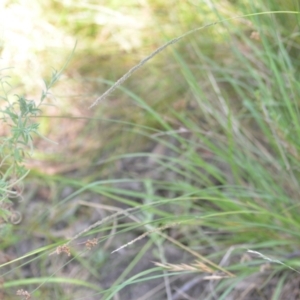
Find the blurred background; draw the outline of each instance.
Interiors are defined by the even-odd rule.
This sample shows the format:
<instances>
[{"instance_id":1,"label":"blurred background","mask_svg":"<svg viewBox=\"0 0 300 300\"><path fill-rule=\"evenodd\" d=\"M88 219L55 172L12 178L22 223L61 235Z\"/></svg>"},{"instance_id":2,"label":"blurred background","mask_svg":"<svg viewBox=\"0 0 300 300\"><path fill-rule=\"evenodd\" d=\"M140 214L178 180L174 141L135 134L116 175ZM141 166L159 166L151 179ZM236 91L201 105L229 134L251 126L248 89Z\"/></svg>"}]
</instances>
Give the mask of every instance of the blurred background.
<instances>
[{"instance_id":1,"label":"blurred background","mask_svg":"<svg viewBox=\"0 0 300 300\"><path fill-rule=\"evenodd\" d=\"M234 16L239 13L238 6L230 3L217 3L215 8L212 3L175 2L145 1L128 1L124 4L117 1L77 1L47 1L40 3L33 1L3 1L1 9L1 63L4 68L12 68L5 72L11 77L10 82L14 94L25 94L28 99L35 99L45 87L44 81L50 78L53 71L61 69L71 55L71 60L58 83L52 91L53 97L49 97L48 101L52 106L44 107L43 113L56 120L43 117L40 121L40 129L42 134L51 140L58 142L59 146L46 142L36 146L40 153L44 171L52 173L61 171L53 169L55 160L58 160L59 168L73 168L75 160L78 165L85 157L81 151L90 151L86 164L92 162L90 155L95 155L95 159L101 158L101 152L108 148L112 151L123 151L132 144L132 140L123 134L117 134L123 126L100 120L93 122L91 118L122 120L142 125L155 126L150 118L130 98L124 91L118 91L92 110L89 108L93 102L134 65L171 39L183 34L189 30L216 21L216 9L226 17ZM223 48L228 36L225 26L215 26L197 33L155 57L126 82L123 88L137 95L149 105L163 113L171 106L184 107L188 91L187 86L172 51L179 51L183 59L187 58L191 64L196 57L193 47L201 42L201 53L214 57L226 56ZM234 21L241 25L245 22L251 31L250 22L241 19ZM144 146L142 141L134 144L139 148ZM123 141L122 149L114 144ZM191 38L194 44L188 43ZM82 147L83 139L86 147ZM64 161L63 167L60 160Z\"/></svg>"}]
</instances>

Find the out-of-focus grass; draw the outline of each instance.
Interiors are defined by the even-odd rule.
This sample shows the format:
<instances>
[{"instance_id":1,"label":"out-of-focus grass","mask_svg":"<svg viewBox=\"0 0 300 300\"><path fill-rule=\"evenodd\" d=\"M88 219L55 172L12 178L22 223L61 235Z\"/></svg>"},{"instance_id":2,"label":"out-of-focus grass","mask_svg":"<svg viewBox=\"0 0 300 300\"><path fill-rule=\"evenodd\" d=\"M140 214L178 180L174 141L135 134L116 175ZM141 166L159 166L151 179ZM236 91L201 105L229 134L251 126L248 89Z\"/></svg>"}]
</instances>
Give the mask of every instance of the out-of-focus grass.
<instances>
[{"instance_id":1,"label":"out-of-focus grass","mask_svg":"<svg viewBox=\"0 0 300 300\"><path fill-rule=\"evenodd\" d=\"M24 228L10 227L0 248L5 255L2 267L3 284L12 298L12 286L19 286L40 299L112 299L121 295L125 299L175 299L180 290L200 299L256 298L287 299L286 290L293 288L296 272L298 261L287 259L297 253L298 247L299 218L297 213L299 193L299 94L297 52L298 16L289 14L269 14L231 20L198 32L167 49L136 73L117 91L91 111L87 109L98 96L127 70L170 38L207 23L235 15L273 10L272 2L257 2L256 7L245 1L200 4L174 1L144 3L130 2L123 6L117 1L102 5L89 3L75 5L68 2L45 2L41 5L32 4L38 12L47 12L41 25L61 34L52 39L64 47L53 52L43 49L31 58L36 64L42 58L51 65L52 61L42 53L52 53L53 57L68 50L64 43L66 35L69 47L77 39L78 47L71 66L56 93L56 108L46 113L55 116L41 120L43 133L51 139L58 139L61 145L58 149L38 141L38 153L44 162L32 174L27 183L26 201L19 204L24 216ZM209 283L199 280L201 289L184 290L185 283L191 282L197 276L187 270L195 258L203 261L201 274L223 277ZM69 244L72 256L54 254L56 246L64 244L79 232L83 234ZM268 265L262 256L247 253L248 248L285 263ZM297 10L296 1L281 2L281 10ZM96 237L99 244L89 251L85 241ZM188 264L175 273L168 270L168 263L175 265ZM110 252L135 240L139 240L114 253ZM158 268L148 261L157 261L166 266ZM67 118L56 118L58 111ZM92 228L100 219L106 221ZM83 281L88 281L91 285L83 287ZM289 26L285 27L284 21L288 18ZM47 160L52 170L47 169ZM45 70L50 66L43 63ZM32 83L27 79L25 86Z\"/></svg>"},{"instance_id":2,"label":"out-of-focus grass","mask_svg":"<svg viewBox=\"0 0 300 300\"><path fill-rule=\"evenodd\" d=\"M134 104L122 92L113 94L109 102L103 103L95 110L91 111L87 109L92 101L108 87L105 78L114 81L140 60L168 39L197 26L215 20L214 13L208 5L196 5L184 2L170 1L166 4L159 1L143 2L135 1L123 3L115 2L94 3L90 1L75 4L68 1L44 1L40 3L30 2L23 4L8 1L2 4L3 44L1 56L5 65L15 67L11 72L12 79L11 84L20 83L19 88L14 88L15 93L25 92L28 96L34 98L36 94L43 86L41 78L48 75L51 68L57 68L63 64L63 60L77 42L76 50L70 66L53 93L55 96L50 103L54 105L44 112L55 117L59 115L67 117L50 123L51 118L41 119L42 134L60 143L60 148L54 147L41 141L37 145L40 163L34 162L34 166L43 166L46 172L52 173L71 169L76 162L78 169L83 157L97 155L97 149L118 150L122 152L132 145L132 134L128 132L121 135L115 135L122 127L110 126L108 122L91 121L81 119L70 119L74 116L92 118L90 117L118 120L123 118L130 122L151 127L160 127L156 120L150 118ZM168 50L155 59L126 84L127 89L133 91L142 99L167 116L170 106L178 101L179 107L186 90L186 86L177 75L177 68ZM217 40L222 40L220 29L215 27L203 32L199 40L206 40L200 48L207 53L211 52ZM79 132L87 132L91 136L91 128L96 129L101 130L101 134L98 138L91 137L86 139L89 146L85 149L92 149L88 154L83 152L80 146L86 135L78 139ZM71 153L65 162L66 168L61 167L61 157ZM73 125L67 132L59 130L69 124L71 120ZM234 7L228 4L224 9L234 11ZM118 141L122 136L124 141ZM115 147L118 142L121 146ZM186 48L181 52L187 52Z\"/></svg>"}]
</instances>

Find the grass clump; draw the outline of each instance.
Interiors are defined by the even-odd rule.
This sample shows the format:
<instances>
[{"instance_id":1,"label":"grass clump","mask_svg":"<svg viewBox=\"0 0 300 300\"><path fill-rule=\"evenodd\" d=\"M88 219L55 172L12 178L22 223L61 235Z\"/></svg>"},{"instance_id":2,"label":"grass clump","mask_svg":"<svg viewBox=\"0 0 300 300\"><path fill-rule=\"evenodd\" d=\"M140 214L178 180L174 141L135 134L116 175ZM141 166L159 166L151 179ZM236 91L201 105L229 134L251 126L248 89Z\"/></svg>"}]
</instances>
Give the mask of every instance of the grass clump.
<instances>
[{"instance_id":1,"label":"grass clump","mask_svg":"<svg viewBox=\"0 0 300 300\"><path fill-rule=\"evenodd\" d=\"M214 293L218 293L218 299L226 299L229 295L246 299L259 293L276 297L284 297L289 281L288 276L282 278L282 290L271 286L271 278L276 278L283 270L282 266L297 272L289 263L282 263L280 258L284 261L293 253L297 253L299 215L296 209L299 196L299 108L298 101L300 89L297 80L298 64L289 47L292 43L289 39L280 36L281 28L276 16L270 12L263 16L253 15L248 31L239 31L226 23L228 31L235 30L228 44L231 65L221 64L203 55L195 42L192 47L195 55L201 63L196 66L182 58L181 53L175 50L173 55L180 65L179 69L191 92L190 99L194 108L199 114L197 120L195 111L181 111L171 110L172 122L167 122L159 112L153 110L144 103L143 107L151 117L156 118L163 127L158 134L143 133L164 148L165 153L155 158L160 170L164 175L157 181L152 181L154 191L164 190L179 195L192 195L191 199L184 202L170 201L181 213L173 217L169 215L167 222L176 220L189 227L189 234L184 240L191 248L202 249L210 258L227 264L228 269L236 275L234 279L224 280L214 286ZM255 249L279 257L271 261L280 263L264 269L265 278L263 287L259 282L263 279L257 275L258 280L248 292L242 291L243 282L250 280L250 275L255 274L264 263L255 257L246 254L255 253ZM125 75L100 98L95 103L103 99L128 77ZM153 56L179 40L179 37L153 52ZM152 56L149 56L127 74L130 75ZM229 255L223 252L227 246L236 248ZM191 239L191 233L196 226L198 233L197 238ZM203 82L210 83L210 90L204 88ZM168 180L167 174L172 176L176 180ZM209 230L213 235L213 239L208 236ZM213 293L202 297L214 297ZM246 255L249 262L243 261ZM196 239L197 243L191 243Z\"/></svg>"},{"instance_id":2,"label":"grass clump","mask_svg":"<svg viewBox=\"0 0 300 300\"><path fill-rule=\"evenodd\" d=\"M145 59L128 73L132 80L127 86L124 81L128 76L114 84L101 78L89 78L89 80L112 86L100 99L93 122L122 125L121 131L106 141L108 152L86 167L85 173L50 175L35 173L36 179L47 181L51 202L47 209L38 214L34 221L42 230L36 229L33 224L27 237L36 242L35 251L23 251L19 258L1 266L12 279L4 284L8 287L20 286L19 294L25 296L31 295L46 299L55 297L62 299L161 299L299 299L299 293L296 288L299 282L294 278L298 271L299 225L298 202L299 196L299 102L300 90L298 82L299 66L295 54L297 34L287 34L281 20L288 15L297 24L297 12L263 12L263 7L257 7L248 14L238 0L237 7L248 16L217 21L212 25L222 27L222 39L216 41L213 53L202 52L201 40L194 38L198 28L167 43ZM168 110L163 110L157 101L150 101L147 94L140 94L140 87L134 88L134 72L162 50L167 53L168 62L173 68L164 74L180 86L180 94L172 101L168 99ZM101 105L114 104L114 95L109 92L116 92L124 98L142 122L135 121L135 114L128 120L121 113L110 119L97 115L97 109L103 113ZM11 274L28 265L39 272L20 282ZM220 17L221 5L212 6L210 10ZM118 155L112 156L110 150L119 147ZM25 237L20 234L19 246L25 244ZM39 242L31 233L45 240ZM169 98L175 97L171 87ZM125 143L122 135L128 134Z\"/></svg>"}]
</instances>

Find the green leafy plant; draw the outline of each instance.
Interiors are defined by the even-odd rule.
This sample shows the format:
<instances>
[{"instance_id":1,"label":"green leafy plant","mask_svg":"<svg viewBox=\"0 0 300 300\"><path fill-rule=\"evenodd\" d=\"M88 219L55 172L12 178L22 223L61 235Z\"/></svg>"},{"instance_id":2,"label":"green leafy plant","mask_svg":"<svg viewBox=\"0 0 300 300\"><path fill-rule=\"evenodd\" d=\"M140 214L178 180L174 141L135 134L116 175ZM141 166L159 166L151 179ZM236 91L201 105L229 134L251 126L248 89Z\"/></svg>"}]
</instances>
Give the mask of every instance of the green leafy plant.
<instances>
[{"instance_id":1,"label":"green leafy plant","mask_svg":"<svg viewBox=\"0 0 300 300\"><path fill-rule=\"evenodd\" d=\"M14 212L11 199L17 197L21 197L22 187L22 180L28 175L29 171L24 164L27 158L33 154L34 147L33 144L33 136L38 135L42 137L38 131L39 125L35 120L37 116L41 113L41 108L44 104L50 90L60 77L62 71L53 71L51 78L48 83L45 80L45 89L42 93L38 101L26 99L26 96L9 95L9 90L10 86L7 81L9 77L2 75L5 70L1 70L0 75L1 94L0 95L1 107L0 112L1 114L0 119L1 125L4 130L3 134L0 138L0 164L1 168L0 179L0 217L6 222L8 221L17 222L16 217L19 215Z\"/></svg>"}]
</instances>

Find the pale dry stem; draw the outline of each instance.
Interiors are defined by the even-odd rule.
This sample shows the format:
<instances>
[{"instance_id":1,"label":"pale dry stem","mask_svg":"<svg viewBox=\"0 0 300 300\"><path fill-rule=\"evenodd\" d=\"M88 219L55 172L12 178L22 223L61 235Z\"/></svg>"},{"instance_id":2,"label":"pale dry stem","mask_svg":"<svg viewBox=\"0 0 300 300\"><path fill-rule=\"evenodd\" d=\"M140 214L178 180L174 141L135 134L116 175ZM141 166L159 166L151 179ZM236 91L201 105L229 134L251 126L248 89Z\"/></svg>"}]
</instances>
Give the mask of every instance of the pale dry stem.
<instances>
[{"instance_id":1,"label":"pale dry stem","mask_svg":"<svg viewBox=\"0 0 300 300\"><path fill-rule=\"evenodd\" d=\"M123 249L139 240L140 240L152 233L159 232L166 229L180 224L181 223L173 223L157 228L154 229L146 232L138 237L115 250L110 253L114 253L119 251L119 250Z\"/></svg>"},{"instance_id":2,"label":"pale dry stem","mask_svg":"<svg viewBox=\"0 0 300 300\"><path fill-rule=\"evenodd\" d=\"M171 45L174 44L179 41L183 38L197 31L214 25L220 23L220 21L216 22L214 22L195 29L191 30L184 34L178 37L173 39L157 49L148 56L140 61L140 63L139 63L133 67L124 75L118 80L104 93L94 101L94 103L89 107L91 108L98 104L101 100L103 100L111 93L116 90L116 88L122 84L137 70L141 67L148 61L155 56L161 52L166 48Z\"/></svg>"}]
</instances>

